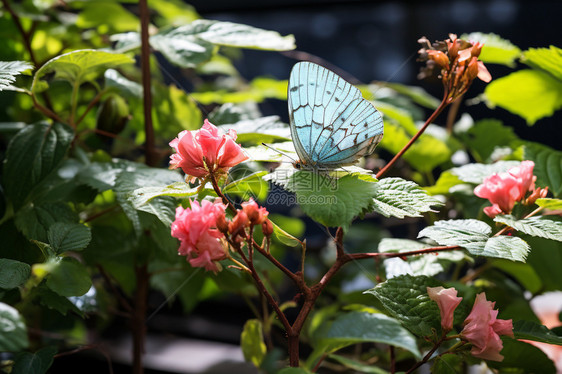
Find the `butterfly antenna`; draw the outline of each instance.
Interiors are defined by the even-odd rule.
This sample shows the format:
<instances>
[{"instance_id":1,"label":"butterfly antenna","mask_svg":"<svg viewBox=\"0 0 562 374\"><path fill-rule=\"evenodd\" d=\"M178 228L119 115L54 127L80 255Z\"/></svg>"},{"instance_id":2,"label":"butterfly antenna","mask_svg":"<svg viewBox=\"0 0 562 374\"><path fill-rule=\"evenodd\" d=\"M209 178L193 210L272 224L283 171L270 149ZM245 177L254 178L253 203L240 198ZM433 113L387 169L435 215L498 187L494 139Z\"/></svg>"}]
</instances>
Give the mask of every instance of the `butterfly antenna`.
<instances>
[{"instance_id":1,"label":"butterfly antenna","mask_svg":"<svg viewBox=\"0 0 562 374\"><path fill-rule=\"evenodd\" d=\"M266 147L278 153L287 157L293 161L294 162L296 162L296 160L292 157L288 155L288 154L284 152L274 148L262 142L261 144Z\"/></svg>"}]
</instances>

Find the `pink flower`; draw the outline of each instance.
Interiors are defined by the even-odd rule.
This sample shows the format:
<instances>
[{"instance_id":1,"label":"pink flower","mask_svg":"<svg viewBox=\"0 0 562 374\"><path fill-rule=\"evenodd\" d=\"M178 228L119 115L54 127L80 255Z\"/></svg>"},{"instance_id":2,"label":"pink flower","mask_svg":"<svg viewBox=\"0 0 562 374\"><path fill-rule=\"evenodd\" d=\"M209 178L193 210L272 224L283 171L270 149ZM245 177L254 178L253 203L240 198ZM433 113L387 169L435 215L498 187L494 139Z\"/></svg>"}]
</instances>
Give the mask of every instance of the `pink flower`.
<instances>
[{"instance_id":1,"label":"pink flower","mask_svg":"<svg viewBox=\"0 0 562 374\"><path fill-rule=\"evenodd\" d=\"M266 220L269 213L264 206L260 208L256 202L251 197L248 202L242 203L242 208L250 220L252 224L257 225L262 224Z\"/></svg>"},{"instance_id":2,"label":"pink flower","mask_svg":"<svg viewBox=\"0 0 562 374\"><path fill-rule=\"evenodd\" d=\"M483 183L477 186L474 191L475 195L482 198L487 198L493 205L484 209L485 213L492 218L501 213L510 213L514 206L515 202L523 199L528 191L534 191L535 187L534 182L536 178L533 174L534 163L531 161L524 161L518 166L510 169L506 172L492 175L484 179Z\"/></svg>"},{"instance_id":3,"label":"pink flower","mask_svg":"<svg viewBox=\"0 0 562 374\"><path fill-rule=\"evenodd\" d=\"M170 168L181 168L188 175L194 178L203 178L212 173L220 173L225 172L230 168L249 158L243 152L242 147L235 142L236 134L235 130L229 130L228 134L225 134L206 119L203 126L200 130L180 132L177 137L168 144L177 152L171 156L170 164Z\"/></svg>"},{"instance_id":4,"label":"pink flower","mask_svg":"<svg viewBox=\"0 0 562 374\"><path fill-rule=\"evenodd\" d=\"M500 352L504 346L499 336L506 335L513 337L513 330L512 320L505 320L497 319L498 310L494 310L495 302L487 301L485 293L480 293L477 296L471 312L466 319L464 323L464 328L460 334L462 339L466 340L472 344L471 354L476 357L496 361L502 361L503 357Z\"/></svg>"},{"instance_id":5,"label":"pink flower","mask_svg":"<svg viewBox=\"0 0 562 374\"><path fill-rule=\"evenodd\" d=\"M453 288L446 289L442 287L427 287L427 291L430 299L434 301L438 304L440 312L441 318L441 323L442 329L446 332L452 330L454 316L454 312L457 307L462 300L462 298L457 296L457 290Z\"/></svg>"},{"instance_id":6,"label":"pink flower","mask_svg":"<svg viewBox=\"0 0 562 374\"><path fill-rule=\"evenodd\" d=\"M217 219L225 214L226 206L219 202L213 203L204 199L200 205L197 201L191 202L191 208L185 209L181 207L177 207L175 220L172 224L171 231L172 236L179 239L181 244L178 250L178 254L186 256L190 264L195 267L205 267L206 270L218 271L219 269L216 262L226 258L225 248L220 239L224 236L216 227Z\"/></svg>"}]
</instances>

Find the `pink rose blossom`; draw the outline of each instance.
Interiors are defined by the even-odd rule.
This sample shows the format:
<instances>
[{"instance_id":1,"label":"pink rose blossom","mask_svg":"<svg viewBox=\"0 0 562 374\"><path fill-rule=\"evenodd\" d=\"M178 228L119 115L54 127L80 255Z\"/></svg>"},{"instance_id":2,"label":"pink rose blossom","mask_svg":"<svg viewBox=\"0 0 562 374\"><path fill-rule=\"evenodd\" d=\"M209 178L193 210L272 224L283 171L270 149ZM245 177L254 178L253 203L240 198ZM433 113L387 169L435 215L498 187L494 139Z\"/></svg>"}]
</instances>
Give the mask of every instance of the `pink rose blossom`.
<instances>
[{"instance_id":1,"label":"pink rose blossom","mask_svg":"<svg viewBox=\"0 0 562 374\"><path fill-rule=\"evenodd\" d=\"M446 289L442 287L427 287L427 291L430 299L434 301L438 304L440 312L441 318L441 323L442 329L446 332L452 330L454 316L454 312L457 307L462 300L462 298L457 296L457 290L453 288Z\"/></svg>"},{"instance_id":2,"label":"pink rose blossom","mask_svg":"<svg viewBox=\"0 0 562 374\"><path fill-rule=\"evenodd\" d=\"M177 137L168 144L177 152L171 156L170 164L170 168L180 168L188 175L194 178L202 178L207 176L211 173L222 172L226 172L230 168L249 158L244 154L240 145L235 142L236 136L236 132L231 130L226 134L208 121L206 119L203 126L200 130L180 132Z\"/></svg>"},{"instance_id":3,"label":"pink rose blossom","mask_svg":"<svg viewBox=\"0 0 562 374\"><path fill-rule=\"evenodd\" d=\"M220 239L224 236L216 227L217 219L225 214L226 206L219 202L213 203L204 199L200 204L196 201L191 202L191 208L185 209L181 207L177 207L175 220L172 224L171 231L172 236L180 240L179 254L186 256L190 264L195 267L205 267L206 270L218 271L219 269L216 262L226 258L225 248Z\"/></svg>"},{"instance_id":4,"label":"pink rose blossom","mask_svg":"<svg viewBox=\"0 0 562 374\"><path fill-rule=\"evenodd\" d=\"M472 344L471 354L476 357L496 361L502 361L503 357L500 352L504 346L499 336L504 335L513 337L513 330L512 320L507 320L497 319L498 310L494 310L495 302L487 301L485 293L480 293L477 296L471 312L466 319L464 323L464 328L460 334L462 339L466 340Z\"/></svg>"},{"instance_id":5,"label":"pink rose blossom","mask_svg":"<svg viewBox=\"0 0 562 374\"><path fill-rule=\"evenodd\" d=\"M533 174L534 163L531 161L524 161L518 166L510 169L506 172L492 175L484 179L483 183L477 186L474 191L475 195L479 197L488 199L493 205L484 209L485 214L492 218L501 213L511 213L516 201L521 201L525 196L528 191L534 191L535 187L534 183L536 178Z\"/></svg>"}]
</instances>

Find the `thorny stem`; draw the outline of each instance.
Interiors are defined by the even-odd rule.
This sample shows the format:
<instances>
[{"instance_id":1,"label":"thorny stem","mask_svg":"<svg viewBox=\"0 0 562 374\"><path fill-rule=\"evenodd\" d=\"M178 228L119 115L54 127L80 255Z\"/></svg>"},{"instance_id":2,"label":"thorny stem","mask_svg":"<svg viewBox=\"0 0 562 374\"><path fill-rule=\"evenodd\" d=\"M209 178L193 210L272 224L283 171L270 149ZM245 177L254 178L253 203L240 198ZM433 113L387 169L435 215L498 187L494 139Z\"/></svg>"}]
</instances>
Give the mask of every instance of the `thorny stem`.
<instances>
[{"instance_id":1,"label":"thorny stem","mask_svg":"<svg viewBox=\"0 0 562 374\"><path fill-rule=\"evenodd\" d=\"M443 110L446 106L450 104L450 100L447 94L445 94L444 98L436 109L426 121L422 127L418 131L402 149L393 157L391 161L376 174L376 178L380 179L396 162L410 147L423 133L426 129L435 119Z\"/></svg>"}]
</instances>

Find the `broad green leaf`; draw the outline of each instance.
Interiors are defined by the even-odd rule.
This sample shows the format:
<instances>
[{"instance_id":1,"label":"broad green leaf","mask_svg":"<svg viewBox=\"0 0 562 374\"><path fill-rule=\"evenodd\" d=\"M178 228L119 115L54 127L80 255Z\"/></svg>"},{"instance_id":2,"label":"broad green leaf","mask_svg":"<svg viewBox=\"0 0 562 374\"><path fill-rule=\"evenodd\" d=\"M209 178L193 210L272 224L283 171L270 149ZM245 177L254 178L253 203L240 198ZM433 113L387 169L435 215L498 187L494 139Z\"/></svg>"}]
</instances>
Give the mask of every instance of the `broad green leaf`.
<instances>
[{"instance_id":1,"label":"broad green leaf","mask_svg":"<svg viewBox=\"0 0 562 374\"><path fill-rule=\"evenodd\" d=\"M383 263L387 279L393 278L397 276L408 274L414 276L423 275L432 276L444 271L449 263L462 260L465 256L462 251L445 251L434 255L416 256L408 256L405 261L401 258L393 258L385 259ZM418 250L425 248L432 247L427 244L405 239L398 239L384 238L379 244L378 251L382 253L393 252L406 252Z\"/></svg>"},{"instance_id":2,"label":"broad green leaf","mask_svg":"<svg viewBox=\"0 0 562 374\"><path fill-rule=\"evenodd\" d=\"M84 7L80 12L76 20L76 26L83 28L95 28L102 29L102 25L114 32L118 32L133 31L139 28L140 21L134 14L128 11L121 5L117 2L110 1L104 0L106 1L92 1L84 2Z\"/></svg>"},{"instance_id":3,"label":"broad green leaf","mask_svg":"<svg viewBox=\"0 0 562 374\"><path fill-rule=\"evenodd\" d=\"M51 125L44 123L39 123L27 126L16 134L9 143L4 161L3 180L6 197L12 201L16 210L20 208L33 189L53 171L59 166L69 147L74 137L73 131L68 126L58 123Z\"/></svg>"},{"instance_id":4,"label":"broad green leaf","mask_svg":"<svg viewBox=\"0 0 562 374\"><path fill-rule=\"evenodd\" d=\"M404 180L400 178L384 178L375 184L375 189L373 199L373 210L387 217L391 216L399 218L410 217L421 217L423 212L435 211L430 207L442 205L442 203L429 195L414 182Z\"/></svg>"},{"instance_id":5,"label":"broad green leaf","mask_svg":"<svg viewBox=\"0 0 562 374\"><path fill-rule=\"evenodd\" d=\"M391 124L396 127L401 128L405 131L401 133L403 138L408 137L406 141L418 131L411 113L404 109L395 105L384 102L374 101L374 104L379 111L382 112L385 123L385 135L382 140L381 144L385 142L385 138L389 138L387 131L387 123ZM393 139L386 139L386 141L390 141ZM392 146L396 147L398 146L394 145Z\"/></svg>"},{"instance_id":6,"label":"broad green leaf","mask_svg":"<svg viewBox=\"0 0 562 374\"><path fill-rule=\"evenodd\" d=\"M17 287L21 285L28 279L31 274L31 267L27 264L22 262L9 259L5 258L0 258L0 289L12 289Z\"/></svg>"},{"instance_id":7,"label":"broad green leaf","mask_svg":"<svg viewBox=\"0 0 562 374\"><path fill-rule=\"evenodd\" d=\"M48 232L48 237L49 243L54 250L58 253L69 251L77 251L82 250L88 245L91 240L91 235L90 228L81 224L73 224L58 222L49 227Z\"/></svg>"},{"instance_id":8,"label":"broad green leaf","mask_svg":"<svg viewBox=\"0 0 562 374\"><path fill-rule=\"evenodd\" d=\"M200 302L200 296L206 277L201 268L194 268L187 265L183 268L178 266L177 270L169 271L160 271L169 269L171 263L152 259L149 270L154 274L150 279L151 287L161 292L167 299L170 303L177 299L181 304L185 313L189 313ZM177 258L177 245L176 243L175 254ZM170 235L168 228L168 236Z\"/></svg>"},{"instance_id":9,"label":"broad green leaf","mask_svg":"<svg viewBox=\"0 0 562 374\"><path fill-rule=\"evenodd\" d=\"M492 262L493 266L505 272L518 281L527 290L533 294L535 294L539 292L543 286L543 284L539 276L530 264L527 263L515 262L508 260L496 260Z\"/></svg>"},{"instance_id":10,"label":"broad green leaf","mask_svg":"<svg viewBox=\"0 0 562 374\"><path fill-rule=\"evenodd\" d=\"M8 89L9 91L11 88L13 83L15 82L16 76L27 70L33 69L33 65L27 62L23 61L0 61L0 91Z\"/></svg>"},{"instance_id":11,"label":"broad green leaf","mask_svg":"<svg viewBox=\"0 0 562 374\"><path fill-rule=\"evenodd\" d=\"M534 161L535 164L533 174L537 176L536 184L540 187L548 187L555 197L562 197L562 151L558 151L542 145L534 143L524 145L524 159Z\"/></svg>"},{"instance_id":12,"label":"broad green leaf","mask_svg":"<svg viewBox=\"0 0 562 374\"><path fill-rule=\"evenodd\" d=\"M344 366L357 372L371 374L389 374L389 372L383 369L378 367L371 364L358 362L354 360L350 359L346 357L334 354L331 354L327 356L332 360L333 360Z\"/></svg>"},{"instance_id":13,"label":"broad green leaf","mask_svg":"<svg viewBox=\"0 0 562 374\"><path fill-rule=\"evenodd\" d=\"M295 150L294 145L291 140L291 142L276 143L268 147L261 145L262 144L252 147L245 147L244 150L245 154L249 156L251 161L274 162L280 162L284 163L264 179L271 180L276 183L284 186L288 183L288 179L294 172L294 167L289 164L299 159ZM285 157L281 152L287 155Z\"/></svg>"},{"instance_id":14,"label":"broad green leaf","mask_svg":"<svg viewBox=\"0 0 562 374\"><path fill-rule=\"evenodd\" d=\"M352 344L368 342L373 342L386 344L405 349L412 353L416 358L420 359L421 355L417 345L416 339L411 333L401 326L400 322L383 314L378 313L356 312L351 312L338 317L332 324L326 335L319 343L322 346L326 347L326 351L331 352Z\"/></svg>"},{"instance_id":15,"label":"broad green leaf","mask_svg":"<svg viewBox=\"0 0 562 374\"><path fill-rule=\"evenodd\" d=\"M475 123L475 124L464 133L460 135L461 140L466 144L472 154L478 161L483 162L487 161L497 147L510 146L517 138L511 127L506 126L505 127L501 121L494 119L485 119Z\"/></svg>"},{"instance_id":16,"label":"broad green leaf","mask_svg":"<svg viewBox=\"0 0 562 374\"><path fill-rule=\"evenodd\" d=\"M114 88L118 90L120 94L129 97L141 98L143 91L142 87L139 83L132 81L128 79L122 75L116 70L112 69L107 69L104 74L105 83L105 87L110 88Z\"/></svg>"},{"instance_id":17,"label":"broad green leaf","mask_svg":"<svg viewBox=\"0 0 562 374\"><path fill-rule=\"evenodd\" d=\"M535 203L539 206L547 209L556 210L562 210L562 199L546 198L540 198L535 201Z\"/></svg>"},{"instance_id":18,"label":"broad green leaf","mask_svg":"<svg viewBox=\"0 0 562 374\"><path fill-rule=\"evenodd\" d=\"M191 93L191 97L198 101L200 104L225 103L242 104L251 101L259 103L269 98L273 98L282 100L286 100L287 81L280 81L269 78L258 77L252 81L249 85L241 85L238 90L233 91L231 87L225 88L215 88L211 90Z\"/></svg>"},{"instance_id":19,"label":"broad green leaf","mask_svg":"<svg viewBox=\"0 0 562 374\"><path fill-rule=\"evenodd\" d=\"M518 372L529 373L552 374L556 373L556 369L554 364L542 350L528 343L523 342L513 339L507 338L503 340L503 350L500 352L504 357L503 361L499 362L495 361L486 361L487 365L493 369L500 369L500 372Z\"/></svg>"},{"instance_id":20,"label":"broad green leaf","mask_svg":"<svg viewBox=\"0 0 562 374\"><path fill-rule=\"evenodd\" d=\"M485 89L485 94L487 105L491 107L498 106L522 117L526 120L528 125L532 125L541 118L550 116L556 111L562 107L562 82L557 80L551 75L542 71L536 70L522 70L494 80L487 85Z\"/></svg>"},{"instance_id":21,"label":"broad green leaf","mask_svg":"<svg viewBox=\"0 0 562 374\"><path fill-rule=\"evenodd\" d=\"M298 367L287 367L282 369L278 372L275 374L311 374L311 372L302 368Z\"/></svg>"},{"instance_id":22,"label":"broad green leaf","mask_svg":"<svg viewBox=\"0 0 562 374\"><path fill-rule=\"evenodd\" d=\"M486 164L474 163L465 165L451 169L450 172L464 182L478 184L482 183L485 178L495 173L500 173L505 172L512 168L520 165L520 161L499 161L492 164Z\"/></svg>"},{"instance_id":23,"label":"broad green leaf","mask_svg":"<svg viewBox=\"0 0 562 374\"><path fill-rule=\"evenodd\" d=\"M526 236L525 239L528 242L532 249L528 256L527 263L531 265L543 283L542 292L562 290L562 273L560 270L560 264L562 264L562 253L559 242L537 237Z\"/></svg>"},{"instance_id":24,"label":"broad green leaf","mask_svg":"<svg viewBox=\"0 0 562 374\"><path fill-rule=\"evenodd\" d=\"M556 334L545 326L537 323L533 321L520 320L515 322L513 327L513 331L516 339L522 339L529 340L551 344L562 345L562 337Z\"/></svg>"},{"instance_id":25,"label":"broad green leaf","mask_svg":"<svg viewBox=\"0 0 562 374\"><path fill-rule=\"evenodd\" d=\"M401 94L407 96L411 99L416 103L427 108L431 109L435 109L439 106L440 102L438 99L430 95L426 90L421 87L415 86L410 86L398 83L386 82L383 85L391 88Z\"/></svg>"},{"instance_id":26,"label":"broad green leaf","mask_svg":"<svg viewBox=\"0 0 562 374\"><path fill-rule=\"evenodd\" d=\"M97 50L90 50L73 51L56 57L46 62L35 74L31 88L34 93L39 92L47 88L48 84L43 79L47 77L50 73L54 73L54 80L66 80L72 85L78 86L83 83L95 80L100 75L108 68L116 67L121 65L134 63L133 59L127 55Z\"/></svg>"},{"instance_id":27,"label":"broad green leaf","mask_svg":"<svg viewBox=\"0 0 562 374\"><path fill-rule=\"evenodd\" d=\"M73 303L66 297L62 296L55 292L51 290L46 286L41 285L41 286L35 288L34 291L33 296L38 298L41 305L49 309L55 310L64 316L68 315L69 312L74 313L84 318L84 313Z\"/></svg>"},{"instance_id":28,"label":"broad green leaf","mask_svg":"<svg viewBox=\"0 0 562 374\"><path fill-rule=\"evenodd\" d=\"M235 180L228 184L223 189L223 193L239 195L244 201L250 197L255 196L259 200L264 200L267 195L268 189L268 184L264 181L262 177L267 174L267 171L261 170Z\"/></svg>"},{"instance_id":29,"label":"broad green leaf","mask_svg":"<svg viewBox=\"0 0 562 374\"><path fill-rule=\"evenodd\" d=\"M236 131L237 137L236 141L239 143L255 143L253 144L269 143L281 141L290 141L291 139L289 126L286 124L280 121L278 116L269 116L255 119L241 120L234 123L221 126L226 129L231 129Z\"/></svg>"},{"instance_id":30,"label":"broad green leaf","mask_svg":"<svg viewBox=\"0 0 562 374\"><path fill-rule=\"evenodd\" d=\"M193 31L190 24L178 27L165 29L150 38L150 42L151 46L163 54L169 62L184 68L192 68L197 66L197 65L210 59L214 49L214 45L210 42L198 37Z\"/></svg>"},{"instance_id":31,"label":"broad green leaf","mask_svg":"<svg viewBox=\"0 0 562 374\"><path fill-rule=\"evenodd\" d=\"M274 229L274 234L277 239L282 243L290 247L300 246L302 243L301 241L286 231L281 228L280 226L275 223L275 221L280 220L284 220L288 217L277 215L277 218L271 219L273 217L269 217Z\"/></svg>"},{"instance_id":32,"label":"broad green leaf","mask_svg":"<svg viewBox=\"0 0 562 374\"><path fill-rule=\"evenodd\" d=\"M439 309L436 303L430 299L427 293L427 287L434 287L443 285L434 278L423 276L413 277L408 275L404 275L390 279L365 292L374 295L384 306L389 311L392 316L401 321L403 325L417 336L429 336L433 334L432 330L440 330L440 320L441 322Z\"/></svg>"},{"instance_id":33,"label":"broad green leaf","mask_svg":"<svg viewBox=\"0 0 562 374\"><path fill-rule=\"evenodd\" d=\"M143 187L136 189L130 193L128 198L135 208L138 208L146 204L153 199L160 196L170 196L178 198L190 197L196 195L198 187L191 187L185 182L176 182L172 184L164 187L153 186L155 187Z\"/></svg>"},{"instance_id":34,"label":"broad green leaf","mask_svg":"<svg viewBox=\"0 0 562 374\"><path fill-rule=\"evenodd\" d=\"M123 159L116 159L109 162L93 162L91 163L80 171L77 176L78 182L85 184L95 189L99 192L102 192L113 188L120 173L125 171L130 172L134 172L135 170L147 168L145 165L136 163Z\"/></svg>"},{"instance_id":35,"label":"broad green leaf","mask_svg":"<svg viewBox=\"0 0 562 374\"><path fill-rule=\"evenodd\" d=\"M493 230L485 223L481 221L473 219L465 219L463 220L446 220L436 221L433 226L428 226L419 232L418 238L427 237L435 241L440 245L448 246L455 245L465 248L472 253L482 251Z\"/></svg>"},{"instance_id":36,"label":"broad green leaf","mask_svg":"<svg viewBox=\"0 0 562 374\"><path fill-rule=\"evenodd\" d=\"M320 173L302 170L296 172L291 176L287 188L296 194L296 201L304 212L314 220L328 227L348 227L354 218L367 212L372 205L373 197L376 193L376 184L362 179L356 175L347 175L338 179Z\"/></svg>"},{"instance_id":37,"label":"broad green leaf","mask_svg":"<svg viewBox=\"0 0 562 374\"><path fill-rule=\"evenodd\" d=\"M241 337L241 347L245 360L252 363L257 367L259 367L265 356L267 349L263 339L263 330L261 321L255 319L251 319L245 322Z\"/></svg>"},{"instance_id":38,"label":"broad green leaf","mask_svg":"<svg viewBox=\"0 0 562 374\"><path fill-rule=\"evenodd\" d=\"M452 192L452 188L459 185L464 183L459 178L450 171L445 171L441 173L438 179L433 186L426 187L422 187L428 194L433 195L437 195L448 194Z\"/></svg>"},{"instance_id":39,"label":"broad green leaf","mask_svg":"<svg viewBox=\"0 0 562 374\"><path fill-rule=\"evenodd\" d=\"M246 25L228 22L223 22L211 20L196 20L190 24L177 28L182 30L182 33L195 35L199 38L211 43L218 45L243 48L284 51L285 50L291 50L295 48L295 41L293 35L282 36L277 32L260 29Z\"/></svg>"},{"instance_id":40,"label":"broad green leaf","mask_svg":"<svg viewBox=\"0 0 562 374\"><path fill-rule=\"evenodd\" d=\"M19 210L15 217L15 223L18 229L29 239L34 239L43 242L48 242L48 229L54 224L58 222L71 223L76 223L78 220L77 214L65 203L59 202L60 203L34 204L30 204Z\"/></svg>"},{"instance_id":41,"label":"broad green leaf","mask_svg":"<svg viewBox=\"0 0 562 374\"><path fill-rule=\"evenodd\" d=\"M494 218L494 222L500 222L526 234L553 240L562 241L562 220L560 217L552 216L536 216L518 220L514 217L509 215L499 215Z\"/></svg>"},{"instance_id":42,"label":"broad green leaf","mask_svg":"<svg viewBox=\"0 0 562 374\"><path fill-rule=\"evenodd\" d=\"M22 317L16 309L7 304L0 302L0 351L5 352L16 352L27 348L29 344L25 322Z\"/></svg>"},{"instance_id":43,"label":"broad green leaf","mask_svg":"<svg viewBox=\"0 0 562 374\"><path fill-rule=\"evenodd\" d=\"M506 65L511 67L515 67L515 60L521 56L521 50L516 46L512 44L509 40L501 38L500 36L493 33L489 33L487 34L479 32L473 32L473 33L461 35L461 39L476 42L484 43L479 59L485 63L490 63Z\"/></svg>"},{"instance_id":44,"label":"broad green leaf","mask_svg":"<svg viewBox=\"0 0 562 374\"><path fill-rule=\"evenodd\" d=\"M194 7L180 0L169 0L165 1L155 0L149 0L148 5L150 9L155 11L161 16L156 18L158 27L160 24L167 25L171 24L174 25L179 25L192 22L200 17L197 13Z\"/></svg>"},{"instance_id":45,"label":"broad green leaf","mask_svg":"<svg viewBox=\"0 0 562 374\"><path fill-rule=\"evenodd\" d=\"M91 288L92 284L89 274L85 266L73 258L67 257L59 260L54 260L54 263L50 264L51 268L46 283L49 288L62 296L80 296L86 293Z\"/></svg>"},{"instance_id":46,"label":"broad green leaf","mask_svg":"<svg viewBox=\"0 0 562 374\"><path fill-rule=\"evenodd\" d=\"M234 127L237 122L247 120L256 120L263 117L257 103L253 102L246 102L237 104L231 103L226 103L216 107L216 108L207 115L207 119L216 126L225 125L229 128ZM237 133L247 131L244 127L234 128Z\"/></svg>"},{"instance_id":47,"label":"broad green leaf","mask_svg":"<svg viewBox=\"0 0 562 374\"><path fill-rule=\"evenodd\" d=\"M463 364L463 357L459 355L455 354L447 354L440 356L436 357L431 368L431 374L461 374L465 372Z\"/></svg>"},{"instance_id":48,"label":"broad green leaf","mask_svg":"<svg viewBox=\"0 0 562 374\"><path fill-rule=\"evenodd\" d=\"M39 350L35 353L23 352L18 353L15 357L14 364L11 374L46 374L53 362L54 356L57 352L57 348L53 346L49 346Z\"/></svg>"},{"instance_id":49,"label":"broad green leaf","mask_svg":"<svg viewBox=\"0 0 562 374\"><path fill-rule=\"evenodd\" d=\"M155 121L155 131L158 131L162 137L169 138L176 137L178 132L185 130L195 130L200 128L202 123L202 116L201 111L198 107L198 103L189 95L182 90L173 85L166 86L160 85L155 85L157 96L155 101L156 119L159 121Z\"/></svg>"},{"instance_id":50,"label":"broad green leaf","mask_svg":"<svg viewBox=\"0 0 562 374\"><path fill-rule=\"evenodd\" d=\"M502 258L511 260L525 262L528 254L531 248L524 240L518 237L502 235L488 239L483 250L475 250L469 251L474 255Z\"/></svg>"},{"instance_id":51,"label":"broad green leaf","mask_svg":"<svg viewBox=\"0 0 562 374\"><path fill-rule=\"evenodd\" d=\"M552 45L548 48L531 48L523 52L523 56L522 61L531 67L541 69L549 73L560 81L562 81L562 49L561 49Z\"/></svg>"}]
</instances>

